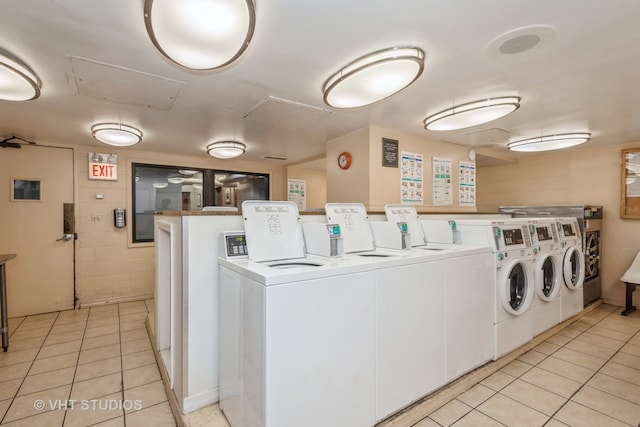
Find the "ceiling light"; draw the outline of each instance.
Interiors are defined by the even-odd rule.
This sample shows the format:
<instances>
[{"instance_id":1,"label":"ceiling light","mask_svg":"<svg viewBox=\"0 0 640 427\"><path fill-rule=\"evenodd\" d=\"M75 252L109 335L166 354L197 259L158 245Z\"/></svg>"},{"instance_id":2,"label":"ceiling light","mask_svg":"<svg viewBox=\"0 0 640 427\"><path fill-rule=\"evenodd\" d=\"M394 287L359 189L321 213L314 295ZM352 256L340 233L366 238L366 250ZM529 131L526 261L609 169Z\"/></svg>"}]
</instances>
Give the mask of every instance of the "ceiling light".
<instances>
[{"instance_id":1,"label":"ceiling light","mask_svg":"<svg viewBox=\"0 0 640 427\"><path fill-rule=\"evenodd\" d=\"M221 141L209 144L206 149L208 154L214 157L224 159L228 159L236 157L241 155L245 153L246 149L246 145L242 143L234 141Z\"/></svg>"},{"instance_id":2,"label":"ceiling light","mask_svg":"<svg viewBox=\"0 0 640 427\"><path fill-rule=\"evenodd\" d=\"M368 105L386 98L402 90L414 82L423 73L425 52L417 47L393 47L368 54L350 63L329 78L323 85L324 101L327 104L336 108L350 108Z\"/></svg>"},{"instance_id":3,"label":"ceiling light","mask_svg":"<svg viewBox=\"0 0 640 427\"><path fill-rule=\"evenodd\" d=\"M180 184L184 183L184 178L175 176L177 177L170 177L167 179L168 183L173 184Z\"/></svg>"},{"instance_id":4,"label":"ceiling light","mask_svg":"<svg viewBox=\"0 0 640 427\"><path fill-rule=\"evenodd\" d=\"M153 43L162 54L175 63L190 69L203 70L219 68L236 60L246 49L253 35L255 24L255 7L252 0L144 0L144 18L147 31Z\"/></svg>"},{"instance_id":5,"label":"ceiling light","mask_svg":"<svg viewBox=\"0 0 640 427\"><path fill-rule=\"evenodd\" d=\"M168 183L166 182L157 182L152 184L154 188L166 188L168 187Z\"/></svg>"},{"instance_id":6,"label":"ceiling light","mask_svg":"<svg viewBox=\"0 0 640 427\"><path fill-rule=\"evenodd\" d=\"M503 117L519 108L520 104L520 98L515 96L506 96L476 101L458 105L429 116L424 121L424 126L426 130L442 131L455 130L483 124L497 119Z\"/></svg>"},{"instance_id":7,"label":"ceiling light","mask_svg":"<svg viewBox=\"0 0 640 427\"><path fill-rule=\"evenodd\" d=\"M199 172L196 170L183 169L179 169L178 172L180 174L186 176L192 176Z\"/></svg>"},{"instance_id":8,"label":"ceiling light","mask_svg":"<svg viewBox=\"0 0 640 427\"><path fill-rule=\"evenodd\" d=\"M584 143L590 139L591 133L568 133L566 134L562 134L542 136L514 142L508 144L508 148L513 151L528 152L533 152L554 150L566 148L578 145Z\"/></svg>"},{"instance_id":9,"label":"ceiling light","mask_svg":"<svg viewBox=\"0 0 640 427\"><path fill-rule=\"evenodd\" d=\"M92 126L91 131L93 137L102 142L109 145L122 147L134 145L141 142L143 133L141 131L134 127L122 124L114 123L100 123Z\"/></svg>"},{"instance_id":10,"label":"ceiling light","mask_svg":"<svg viewBox=\"0 0 640 427\"><path fill-rule=\"evenodd\" d=\"M25 101L32 100L40 96L40 81L36 74L27 66L11 54L3 49L0 49L0 99L11 101Z\"/></svg>"}]
</instances>

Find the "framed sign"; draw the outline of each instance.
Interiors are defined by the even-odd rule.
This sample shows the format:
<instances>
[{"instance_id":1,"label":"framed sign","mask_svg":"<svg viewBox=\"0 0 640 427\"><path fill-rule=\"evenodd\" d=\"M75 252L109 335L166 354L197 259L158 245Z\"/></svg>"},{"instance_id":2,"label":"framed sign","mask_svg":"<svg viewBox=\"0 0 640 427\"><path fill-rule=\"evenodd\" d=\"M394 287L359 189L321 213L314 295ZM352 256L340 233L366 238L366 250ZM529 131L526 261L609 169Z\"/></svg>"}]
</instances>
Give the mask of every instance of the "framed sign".
<instances>
[{"instance_id":1,"label":"framed sign","mask_svg":"<svg viewBox=\"0 0 640 427\"><path fill-rule=\"evenodd\" d=\"M398 168L398 151L399 141L386 138L382 138L382 167L389 167Z\"/></svg>"},{"instance_id":2,"label":"framed sign","mask_svg":"<svg viewBox=\"0 0 640 427\"><path fill-rule=\"evenodd\" d=\"M624 219L640 219L640 148L621 150L621 192L620 217Z\"/></svg>"}]
</instances>

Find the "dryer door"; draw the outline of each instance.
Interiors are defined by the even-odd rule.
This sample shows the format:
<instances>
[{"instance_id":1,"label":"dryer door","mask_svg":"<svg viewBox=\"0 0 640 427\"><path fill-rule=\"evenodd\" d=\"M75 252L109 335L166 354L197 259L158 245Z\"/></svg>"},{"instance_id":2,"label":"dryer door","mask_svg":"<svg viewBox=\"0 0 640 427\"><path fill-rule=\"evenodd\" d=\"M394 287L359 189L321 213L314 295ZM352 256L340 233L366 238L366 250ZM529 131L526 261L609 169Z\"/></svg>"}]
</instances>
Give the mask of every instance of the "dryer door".
<instances>
[{"instance_id":1,"label":"dryer door","mask_svg":"<svg viewBox=\"0 0 640 427\"><path fill-rule=\"evenodd\" d=\"M499 296L502 307L509 313L515 315L520 315L527 311L532 301L533 296L532 281L530 278L530 273L529 266L522 260L515 259L509 262L502 267L502 272L498 286Z\"/></svg>"},{"instance_id":2,"label":"dryer door","mask_svg":"<svg viewBox=\"0 0 640 427\"><path fill-rule=\"evenodd\" d=\"M549 253L542 253L537 260L535 265L534 274L535 291L537 296L544 301L551 301L556 298L560 290L560 271L556 257Z\"/></svg>"},{"instance_id":3,"label":"dryer door","mask_svg":"<svg viewBox=\"0 0 640 427\"><path fill-rule=\"evenodd\" d=\"M576 246L571 246L564 252L563 263L563 274L564 284L571 290L580 289L583 285L585 273L584 256L582 250Z\"/></svg>"}]
</instances>

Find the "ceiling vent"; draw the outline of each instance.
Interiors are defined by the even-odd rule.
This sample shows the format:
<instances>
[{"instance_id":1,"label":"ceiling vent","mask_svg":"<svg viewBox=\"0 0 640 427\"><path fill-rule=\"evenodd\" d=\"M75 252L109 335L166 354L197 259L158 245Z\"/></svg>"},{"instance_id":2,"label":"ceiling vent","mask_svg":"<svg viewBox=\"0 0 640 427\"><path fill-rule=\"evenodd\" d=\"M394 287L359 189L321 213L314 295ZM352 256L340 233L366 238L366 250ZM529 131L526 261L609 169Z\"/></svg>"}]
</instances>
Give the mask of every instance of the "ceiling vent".
<instances>
[{"instance_id":1,"label":"ceiling vent","mask_svg":"<svg viewBox=\"0 0 640 427\"><path fill-rule=\"evenodd\" d=\"M285 157L270 155L263 155L262 157L263 159L274 160L285 161L288 159Z\"/></svg>"},{"instance_id":2,"label":"ceiling vent","mask_svg":"<svg viewBox=\"0 0 640 427\"><path fill-rule=\"evenodd\" d=\"M248 112L243 117L243 119L281 129L292 131L297 131L306 128L331 114L331 110L325 109L271 96L267 96Z\"/></svg>"},{"instance_id":3,"label":"ceiling vent","mask_svg":"<svg viewBox=\"0 0 640 427\"><path fill-rule=\"evenodd\" d=\"M457 144L478 147L484 147L505 144L511 139L520 135L500 128L499 128L493 128L485 130L455 135L445 138L445 141Z\"/></svg>"},{"instance_id":4,"label":"ceiling vent","mask_svg":"<svg viewBox=\"0 0 640 427\"><path fill-rule=\"evenodd\" d=\"M73 77L73 83L77 94L90 97L109 101L120 104L125 104L166 111L171 109L177 97L186 84L182 82L126 68L72 56L70 58Z\"/></svg>"}]
</instances>

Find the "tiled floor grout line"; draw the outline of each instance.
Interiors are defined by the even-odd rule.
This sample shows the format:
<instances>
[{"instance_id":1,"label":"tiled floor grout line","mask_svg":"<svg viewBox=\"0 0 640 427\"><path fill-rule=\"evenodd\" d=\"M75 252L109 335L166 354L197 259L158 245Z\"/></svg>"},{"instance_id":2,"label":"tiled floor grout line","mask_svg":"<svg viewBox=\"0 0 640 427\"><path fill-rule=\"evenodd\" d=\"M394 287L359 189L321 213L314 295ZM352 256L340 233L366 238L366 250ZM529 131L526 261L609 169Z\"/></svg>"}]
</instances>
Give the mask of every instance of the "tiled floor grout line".
<instances>
[{"instance_id":1,"label":"tiled floor grout line","mask_svg":"<svg viewBox=\"0 0 640 427\"><path fill-rule=\"evenodd\" d=\"M71 401L71 396L73 392L75 380L77 374L80 358L80 354L82 350L82 346L84 342L86 332L88 328L89 321L89 317L91 313L91 309L89 309L89 312L86 317L85 321L79 350L78 351L78 357L76 361L74 372L72 379L71 386L69 390L68 401ZM65 410L62 421L62 425L64 425L68 414L68 410Z\"/></svg>"},{"instance_id":2,"label":"tiled floor grout line","mask_svg":"<svg viewBox=\"0 0 640 427\"><path fill-rule=\"evenodd\" d=\"M620 351L637 333L637 331L611 356L587 379L583 381L579 388L553 413L544 425L547 425L550 421L554 420L554 418L568 403L572 401L573 397L577 395L587 384L592 379L599 373L603 367L607 365ZM593 327L599 324L603 320L609 317L616 312L612 312L599 321L583 331L571 340L559 348L564 347L588 331ZM593 408L589 408L604 415L610 416ZM553 355L552 353L542 360L545 360ZM575 403L584 406L578 402L573 402ZM604 393L611 394L606 392L601 390ZM616 420L622 422L624 421L618 420ZM617 397L617 396L611 395Z\"/></svg>"},{"instance_id":3,"label":"tiled floor grout line","mask_svg":"<svg viewBox=\"0 0 640 427\"><path fill-rule=\"evenodd\" d=\"M0 419L0 424L5 421L12 407L19 401L22 407L26 403L17 399L20 392L29 379L29 374L38 375L49 373L63 369L73 372L68 372L70 379L69 389L66 399L70 402L75 385L83 382L110 375L106 374L97 377L87 378L77 382L83 360L87 363L98 362L102 360L100 351L93 351L102 347L115 346L117 339L119 363L119 377L120 389L118 394L123 402L125 397L125 358L123 345L147 338L135 333L139 329L134 325L139 317L148 315L150 311L148 301L142 301L143 305L139 307L122 307L118 303L113 311L88 308L85 314L76 318L61 317L61 312L55 312L55 316L47 319L42 319L42 328L25 325L25 322L31 322L31 316L24 316L12 327L12 336L17 333L22 335L21 328L27 327L26 331L33 329L43 329L31 337L27 334L24 340L26 348L17 351L29 351L29 353L14 359L8 366L15 364L23 364L25 375L6 381L12 381L16 388L15 392L6 397L6 406ZM116 420L126 427L127 423L126 407L124 405L109 417L95 422L99 424ZM76 361L66 368L55 359L49 364L40 362L66 355L76 353ZM65 407L63 415L50 415L49 418L57 418L56 425L75 421L69 417L74 407ZM41 414L55 412L54 408L40 412L32 412L28 415L14 412L22 417L12 421L30 422ZM102 344L100 337L111 334L108 329L117 324L117 336L110 338L112 344ZM137 344L132 345L127 356L145 353L146 349L139 349ZM33 387L34 391L25 395L41 392L63 386L55 386L47 384L45 388ZM48 346L61 345L43 358L39 358ZM74 341L79 347L76 352L71 352L65 345ZM149 380L145 382L135 383L135 387L141 387L154 382ZM145 409L163 405L167 400L156 403L144 408ZM133 371L149 364L145 363L140 366L133 365L129 369ZM91 329L104 328L104 330L90 334ZM123 334L129 334L127 342L123 342L124 338ZM127 325L127 331L123 333L122 324ZM84 346L92 340L91 345L86 350ZM84 351L88 351L93 354L85 354L86 358L82 357ZM95 399L100 399L112 393L108 393L103 396L99 396ZM41 372L34 372L36 365ZM69 337L62 336L69 333ZM30 344L28 340L35 341ZM131 414L138 412L133 410Z\"/></svg>"},{"instance_id":4,"label":"tiled floor grout line","mask_svg":"<svg viewBox=\"0 0 640 427\"><path fill-rule=\"evenodd\" d=\"M27 370L15 392L15 393L11 399L11 402L0 420L0 424L2 424L14 403L20 390L27 378L29 373L33 367L38 356L42 350L47 339L52 330L54 325L60 314L61 313L57 311L56 316L52 322L46 335L38 350L32 360L28 370ZM14 329L13 336L18 329L26 320L28 316L25 316L18 326ZM24 419L29 417L24 417Z\"/></svg>"},{"instance_id":5,"label":"tiled floor grout line","mask_svg":"<svg viewBox=\"0 0 640 427\"><path fill-rule=\"evenodd\" d=\"M525 404L529 408L538 412L550 418L542 425L544 426L553 421L557 422L558 420L554 418L568 403L572 401L573 397L579 393L595 375L596 376L607 363L611 362L616 355L621 352L622 348L630 342L640 331L639 329L625 341L623 343L615 352L615 353L606 360L590 377L583 381L581 383L580 387L567 398L549 390L545 390L566 399L564 403L551 415L544 414L532 407ZM531 385L538 387L537 385L529 382L521 378L525 373L536 367L547 372L554 374L555 373L538 366L544 361L552 357L554 353L563 348L568 344L572 342L595 326L599 324L600 322L617 313L617 311L613 311L595 323L590 325L587 329L581 330L579 334L573 337L567 337L571 340L560 346L552 353L548 354L541 353L546 356L534 365L521 361L522 363L526 363L532 367L515 378L510 384L514 381L519 379ZM500 394L509 385L507 384L499 390L491 390L494 392L481 402L472 407L471 411L476 410L489 418L499 424L504 425L504 424L487 414L477 409L477 408L497 394ZM611 394L605 391L599 390L602 392L634 404L636 403ZM453 425L464 417L469 413L466 413L449 425ZM588 408L605 416L612 417L593 408ZM442 425L428 415L427 418L428 418L440 426ZM502 396L514 400L510 397L503 394ZM584 406L578 402L573 401L575 403L579 405ZM624 421L617 419L615 420L624 423ZM538 351L534 348L529 351ZM562 378L572 379L564 376ZM459 396L458 397L451 400L457 400ZM568 325L567 328L571 326L572 325ZM604 329L610 329L609 327ZM590 345L596 345L595 343ZM607 376L607 374L601 374ZM497 371L498 373L501 369ZM638 427L640 427L639 423Z\"/></svg>"},{"instance_id":6,"label":"tiled floor grout line","mask_svg":"<svg viewBox=\"0 0 640 427\"><path fill-rule=\"evenodd\" d=\"M118 341L120 349L119 354L120 352L120 370L121 392L121 402L124 402L125 396L124 366L123 358L122 335L121 324L120 305L119 303L117 307L118 319ZM126 422L127 418L125 409L123 404L122 414L124 427L126 427Z\"/></svg>"}]
</instances>

